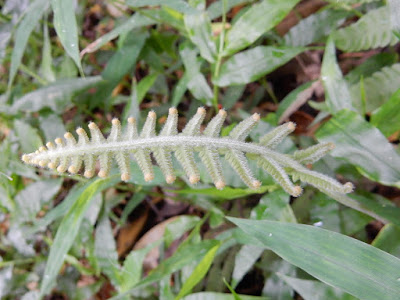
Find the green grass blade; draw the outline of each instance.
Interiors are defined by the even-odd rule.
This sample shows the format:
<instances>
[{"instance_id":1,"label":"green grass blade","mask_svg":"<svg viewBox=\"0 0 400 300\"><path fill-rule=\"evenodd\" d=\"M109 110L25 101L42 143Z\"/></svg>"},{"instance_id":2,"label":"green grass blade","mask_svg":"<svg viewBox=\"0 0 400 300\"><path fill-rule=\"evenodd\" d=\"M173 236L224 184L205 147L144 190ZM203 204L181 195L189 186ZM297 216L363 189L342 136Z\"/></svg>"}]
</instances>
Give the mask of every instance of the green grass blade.
<instances>
[{"instance_id":1,"label":"green grass blade","mask_svg":"<svg viewBox=\"0 0 400 300\"><path fill-rule=\"evenodd\" d=\"M385 252L369 245L347 236L308 225L283 223L270 221L257 221L232 218L228 218L248 235L256 239L287 261L301 268L313 276L326 283L339 288L361 299L370 300L380 299L385 300L396 300L400 294L400 260Z\"/></svg>"},{"instance_id":2,"label":"green grass blade","mask_svg":"<svg viewBox=\"0 0 400 300\"><path fill-rule=\"evenodd\" d=\"M355 112L343 110L318 130L316 136L319 142L332 142L337 146L330 154L343 159L358 167L358 171L370 179L386 185L400 186L400 156L379 130L366 121Z\"/></svg>"},{"instance_id":3,"label":"green grass blade","mask_svg":"<svg viewBox=\"0 0 400 300\"><path fill-rule=\"evenodd\" d=\"M115 176L105 179L98 179L88 186L73 205L63 219L58 229L53 243L50 250L40 289L40 293L41 297L49 293L55 281L57 275L64 261L66 255L74 242L79 231L80 225L91 202L95 195L108 183L112 181L115 183L119 180L119 176Z\"/></svg>"},{"instance_id":4,"label":"green grass blade","mask_svg":"<svg viewBox=\"0 0 400 300\"><path fill-rule=\"evenodd\" d=\"M186 280L177 296L176 296L175 300L178 300L189 293L195 286L207 273L213 261L217 251L219 249L220 245L221 244L217 244L209 250L193 271L192 273L187 280Z\"/></svg>"},{"instance_id":5,"label":"green grass blade","mask_svg":"<svg viewBox=\"0 0 400 300\"><path fill-rule=\"evenodd\" d=\"M21 62L29 37L34 29L35 29L41 17L42 17L48 6L48 0L36 0L28 7L23 18L18 26L15 34L15 38L14 45L11 57L10 75L9 78L8 87L10 88L14 80L16 74Z\"/></svg>"},{"instance_id":6,"label":"green grass blade","mask_svg":"<svg viewBox=\"0 0 400 300\"><path fill-rule=\"evenodd\" d=\"M83 72L79 55L78 35L78 31L76 19L74 9L74 1L56 0L51 0L51 5L54 13L53 20L55 29L60 41L68 55L72 58L80 71Z\"/></svg>"}]
</instances>

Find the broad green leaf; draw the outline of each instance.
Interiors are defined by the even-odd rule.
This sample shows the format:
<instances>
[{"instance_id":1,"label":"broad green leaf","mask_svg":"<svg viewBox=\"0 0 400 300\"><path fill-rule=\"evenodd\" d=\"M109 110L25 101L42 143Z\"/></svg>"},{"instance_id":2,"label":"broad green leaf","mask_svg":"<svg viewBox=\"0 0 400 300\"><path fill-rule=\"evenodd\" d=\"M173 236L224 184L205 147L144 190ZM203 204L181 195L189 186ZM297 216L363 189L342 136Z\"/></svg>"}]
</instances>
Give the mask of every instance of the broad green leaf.
<instances>
[{"instance_id":1,"label":"broad green leaf","mask_svg":"<svg viewBox=\"0 0 400 300\"><path fill-rule=\"evenodd\" d=\"M77 235L78 235L81 223L90 204L95 195L100 192L104 185L111 181L119 181L119 176L116 175L105 179L99 179L95 180L87 187L73 204L63 219L58 229L52 245L49 254L40 288L40 296L42 297L51 291L50 290L55 282L58 273L70 248L73 244Z\"/></svg>"},{"instance_id":2,"label":"broad green leaf","mask_svg":"<svg viewBox=\"0 0 400 300\"><path fill-rule=\"evenodd\" d=\"M206 240L195 244L187 243L183 246L179 247L178 249L172 256L160 263L160 265L155 269L146 277L137 283L130 291L122 293L110 299L112 300L121 299L131 291L144 287L148 285L159 281L165 277L180 269L189 264L204 257L208 252L210 250L221 242L214 240Z\"/></svg>"},{"instance_id":3,"label":"broad green leaf","mask_svg":"<svg viewBox=\"0 0 400 300\"><path fill-rule=\"evenodd\" d=\"M15 119L14 123L14 127L15 133L19 141L20 147L21 145L21 150L25 153L30 153L36 151L39 147L43 145L43 143L36 129L31 126L27 123L18 119Z\"/></svg>"},{"instance_id":4,"label":"broad green leaf","mask_svg":"<svg viewBox=\"0 0 400 300\"><path fill-rule=\"evenodd\" d=\"M218 200L229 200L238 198L243 197L254 194L261 194L266 192L275 190L278 187L275 185L266 185L261 187L257 189L253 189L247 188L246 189L236 188L225 187L222 191L215 188L195 189L189 189L173 190L174 193L188 195L193 194L204 195L209 196Z\"/></svg>"},{"instance_id":5,"label":"broad green leaf","mask_svg":"<svg viewBox=\"0 0 400 300\"><path fill-rule=\"evenodd\" d=\"M350 14L348 12L325 9L326 10L319 11L303 19L296 25L292 27L289 31L284 37L285 44L289 46L305 46L314 42L318 41L344 22L345 18Z\"/></svg>"},{"instance_id":6,"label":"broad green leaf","mask_svg":"<svg viewBox=\"0 0 400 300\"><path fill-rule=\"evenodd\" d=\"M182 287L175 299L176 300L178 300L189 293L195 286L198 282L200 282L207 273L213 261L217 251L219 249L220 245L221 244L217 244L209 250L203 258L195 268L187 280L184 282Z\"/></svg>"},{"instance_id":7,"label":"broad green leaf","mask_svg":"<svg viewBox=\"0 0 400 300\"><path fill-rule=\"evenodd\" d=\"M10 87L14 80L16 74L21 62L29 37L34 29L35 29L39 21L48 7L48 0L36 0L32 2L24 13L24 16L19 24L15 34L15 38L14 45L11 57L10 75L8 85Z\"/></svg>"},{"instance_id":8,"label":"broad green leaf","mask_svg":"<svg viewBox=\"0 0 400 300\"><path fill-rule=\"evenodd\" d=\"M235 300L235 299L234 295L225 293L209 292L198 292L200 293L195 293L187 296L182 299L184 300ZM241 300L267 300L271 298L265 297L255 296L251 296L239 294L238 296L239 296Z\"/></svg>"},{"instance_id":9,"label":"broad green leaf","mask_svg":"<svg viewBox=\"0 0 400 300\"><path fill-rule=\"evenodd\" d=\"M224 56L231 55L255 42L260 36L271 29L280 22L299 1L300 0L288 0L284 1L276 0L264 0L255 4L250 8L236 21L228 32L226 38L226 43L224 51Z\"/></svg>"},{"instance_id":10,"label":"broad green leaf","mask_svg":"<svg viewBox=\"0 0 400 300\"><path fill-rule=\"evenodd\" d=\"M102 74L103 79L110 81L112 85L120 81L126 74L130 72L135 64L137 59L144 44L148 36L148 33L135 33L133 36L133 34L127 39L122 47L117 51L113 55L108 62Z\"/></svg>"},{"instance_id":11,"label":"broad green leaf","mask_svg":"<svg viewBox=\"0 0 400 300\"><path fill-rule=\"evenodd\" d=\"M223 86L245 84L252 82L269 73L286 63L297 55L304 51L306 49L299 47L285 47L263 46L259 46L254 48L237 54L228 59L222 66L218 77L213 79L214 85Z\"/></svg>"},{"instance_id":12,"label":"broad green leaf","mask_svg":"<svg viewBox=\"0 0 400 300\"><path fill-rule=\"evenodd\" d=\"M53 21L54 27L62 45L69 56L73 59L79 70L82 70L79 54L78 31L76 19L74 9L74 1L55 0L51 0L51 4L53 12Z\"/></svg>"},{"instance_id":13,"label":"broad green leaf","mask_svg":"<svg viewBox=\"0 0 400 300\"><path fill-rule=\"evenodd\" d=\"M185 67L185 73L188 77L187 89L188 88L195 98L199 100L205 104L210 104L213 97L212 91L207 82L203 74L200 72L201 62L197 57L197 50L188 44L185 44L180 47L180 55L182 59L183 63Z\"/></svg>"},{"instance_id":14,"label":"broad green leaf","mask_svg":"<svg viewBox=\"0 0 400 300\"><path fill-rule=\"evenodd\" d=\"M400 155L398 155L393 147L386 139L379 130L363 119L355 112L343 110L321 127L316 134L317 139L321 142L331 142L336 145L335 149L331 152L332 156L341 158L349 162L358 167L359 172L370 179L386 185L390 185L400 187Z\"/></svg>"},{"instance_id":15,"label":"broad green leaf","mask_svg":"<svg viewBox=\"0 0 400 300\"><path fill-rule=\"evenodd\" d=\"M71 105L71 97L76 93L94 86L102 81L101 76L93 76L93 77L66 79L58 80L50 85L40 88L23 96L15 101L11 108L12 112L16 113L20 111L36 112L46 107L50 107L54 112L62 112L67 107Z\"/></svg>"},{"instance_id":16,"label":"broad green leaf","mask_svg":"<svg viewBox=\"0 0 400 300\"><path fill-rule=\"evenodd\" d=\"M327 42L322 64L321 71L321 77L325 90L326 102L332 114L334 114L342 109L353 109L352 100L347 84L343 77L342 73L338 65L336 58L336 52L335 45L331 37L330 37Z\"/></svg>"},{"instance_id":17,"label":"broad green leaf","mask_svg":"<svg viewBox=\"0 0 400 300\"><path fill-rule=\"evenodd\" d=\"M288 284L300 295L306 300L324 300L328 299L343 300L356 300L358 299L344 292L339 289L314 280L310 280L300 279L283 275L282 273L277 275L284 280Z\"/></svg>"},{"instance_id":18,"label":"broad green leaf","mask_svg":"<svg viewBox=\"0 0 400 300\"><path fill-rule=\"evenodd\" d=\"M94 52L99 49L110 41L116 38L121 35L125 34L131 31L135 28L146 27L144 26L153 25L158 22L146 16L136 13L120 25L115 28L109 32L103 35L99 38L90 44L80 52L82 57L85 54Z\"/></svg>"},{"instance_id":19,"label":"broad green leaf","mask_svg":"<svg viewBox=\"0 0 400 300\"><path fill-rule=\"evenodd\" d=\"M366 78L381 70L384 67L389 67L397 62L399 56L395 53L390 53L382 52L384 53L379 53L370 57L361 64L357 66L345 75L345 78L348 83L352 85L358 83L363 76L364 80Z\"/></svg>"},{"instance_id":20,"label":"broad green leaf","mask_svg":"<svg viewBox=\"0 0 400 300\"><path fill-rule=\"evenodd\" d=\"M215 42L212 38L211 25L210 21L206 13L200 13L195 15L185 15L184 18L185 26L187 30L190 40L198 47L201 56L209 62L214 63L216 59L217 53Z\"/></svg>"},{"instance_id":21,"label":"broad green leaf","mask_svg":"<svg viewBox=\"0 0 400 300\"><path fill-rule=\"evenodd\" d=\"M371 124L378 128L387 138L392 134L400 130L400 89L391 96L389 100L372 113L371 118Z\"/></svg>"},{"instance_id":22,"label":"broad green leaf","mask_svg":"<svg viewBox=\"0 0 400 300\"><path fill-rule=\"evenodd\" d=\"M398 40L393 33L391 27L389 6L384 6L370 11L359 19L357 22L348 26L338 30L333 34L333 38L337 47L346 52L354 52L362 50L366 50L395 44Z\"/></svg>"},{"instance_id":23,"label":"broad green leaf","mask_svg":"<svg viewBox=\"0 0 400 300\"><path fill-rule=\"evenodd\" d=\"M375 238L371 245L376 247L397 257L400 258L400 227L393 224L387 224L380 230L378 234Z\"/></svg>"},{"instance_id":24,"label":"broad green leaf","mask_svg":"<svg viewBox=\"0 0 400 300\"><path fill-rule=\"evenodd\" d=\"M44 204L48 204L57 193L60 188L62 183L62 179L48 179L46 180L37 181L29 185L19 192L15 197L15 201L17 205L17 210L15 214L16 220L19 224L25 221L34 221L37 214L41 209Z\"/></svg>"},{"instance_id":25,"label":"broad green leaf","mask_svg":"<svg viewBox=\"0 0 400 300\"><path fill-rule=\"evenodd\" d=\"M400 260L387 253L369 245L347 236L308 225L284 223L269 221L258 221L232 218L228 218L248 235L257 240L287 261L297 266L323 282L336 287L356 297L367 300L385 299L397 299L400 292L399 274Z\"/></svg>"},{"instance_id":26,"label":"broad green leaf","mask_svg":"<svg viewBox=\"0 0 400 300\"><path fill-rule=\"evenodd\" d=\"M351 86L350 91L353 99L359 103L361 103L362 93L364 89L364 91L366 102L365 104L366 112L371 112L383 105L391 96L395 92L397 91L400 85L400 63L397 63L390 66L384 67L381 70L374 73L370 76L363 79L363 86L361 87L360 82Z\"/></svg>"}]
</instances>

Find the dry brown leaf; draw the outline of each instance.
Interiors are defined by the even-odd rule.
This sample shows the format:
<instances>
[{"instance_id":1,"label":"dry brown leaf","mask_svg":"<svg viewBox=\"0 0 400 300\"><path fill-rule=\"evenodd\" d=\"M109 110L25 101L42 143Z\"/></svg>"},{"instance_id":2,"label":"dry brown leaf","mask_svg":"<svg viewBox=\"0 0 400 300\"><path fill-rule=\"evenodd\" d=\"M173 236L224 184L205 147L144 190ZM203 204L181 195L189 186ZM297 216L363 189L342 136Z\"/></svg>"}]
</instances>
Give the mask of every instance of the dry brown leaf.
<instances>
[{"instance_id":1,"label":"dry brown leaf","mask_svg":"<svg viewBox=\"0 0 400 300\"><path fill-rule=\"evenodd\" d=\"M118 235L117 242L117 251L119 256L120 256L127 252L132 246L137 239L138 236L142 230L148 218L149 213L149 209L147 207L144 212L137 219L121 228Z\"/></svg>"}]
</instances>

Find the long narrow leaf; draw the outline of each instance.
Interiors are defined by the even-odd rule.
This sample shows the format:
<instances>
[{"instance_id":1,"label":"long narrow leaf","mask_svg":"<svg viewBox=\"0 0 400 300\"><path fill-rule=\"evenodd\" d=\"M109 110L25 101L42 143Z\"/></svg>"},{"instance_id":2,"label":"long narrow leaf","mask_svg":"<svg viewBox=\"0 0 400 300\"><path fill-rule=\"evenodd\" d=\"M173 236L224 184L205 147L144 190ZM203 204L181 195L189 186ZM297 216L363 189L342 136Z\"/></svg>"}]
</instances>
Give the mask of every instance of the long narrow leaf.
<instances>
[{"instance_id":1,"label":"long narrow leaf","mask_svg":"<svg viewBox=\"0 0 400 300\"><path fill-rule=\"evenodd\" d=\"M48 0L36 0L28 7L23 18L16 31L15 36L15 40L11 58L10 75L8 85L11 86L21 62L22 58L24 52L30 35L37 25L41 17L42 17L48 6Z\"/></svg>"},{"instance_id":2,"label":"long narrow leaf","mask_svg":"<svg viewBox=\"0 0 400 300\"><path fill-rule=\"evenodd\" d=\"M101 191L102 187L109 182L113 181L115 183L119 178L115 176L104 179L97 179L84 191L70 209L63 219L57 232L50 251L43 278L40 289L41 298L48 293L54 284L56 277L64 261L66 255L73 244L78 233L82 221L87 209L89 208L91 201L97 193Z\"/></svg>"},{"instance_id":3,"label":"long narrow leaf","mask_svg":"<svg viewBox=\"0 0 400 300\"><path fill-rule=\"evenodd\" d=\"M232 218L228 219L235 224L247 234L256 239L287 261L301 268L313 276L326 283L339 288L361 299L370 300L396 300L400 294L400 260L385 252L355 239L333 232L309 225L284 223L269 221L257 221Z\"/></svg>"},{"instance_id":4,"label":"long narrow leaf","mask_svg":"<svg viewBox=\"0 0 400 300\"><path fill-rule=\"evenodd\" d=\"M74 1L56 0L51 0L51 5L53 10L54 16L54 26L61 43L69 56L72 58L79 69L82 70L79 54L78 35L78 31L76 19L74 9Z\"/></svg>"}]
</instances>

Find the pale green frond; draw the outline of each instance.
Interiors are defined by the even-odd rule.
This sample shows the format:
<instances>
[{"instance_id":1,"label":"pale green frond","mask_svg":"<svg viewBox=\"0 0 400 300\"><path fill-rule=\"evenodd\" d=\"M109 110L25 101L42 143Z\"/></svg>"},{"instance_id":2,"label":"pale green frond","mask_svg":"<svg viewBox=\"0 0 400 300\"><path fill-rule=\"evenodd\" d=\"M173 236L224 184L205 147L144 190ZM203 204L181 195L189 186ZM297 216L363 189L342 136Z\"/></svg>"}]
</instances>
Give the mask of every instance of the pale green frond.
<instances>
[{"instance_id":1,"label":"pale green frond","mask_svg":"<svg viewBox=\"0 0 400 300\"><path fill-rule=\"evenodd\" d=\"M249 166L245 155L243 152L236 150L229 150L225 155L225 160L227 160L235 171L239 175L243 182L251 188L257 188L261 186L261 182L256 179L255 178Z\"/></svg>"},{"instance_id":2,"label":"pale green frond","mask_svg":"<svg viewBox=\"0 0 400 300\"><path fill-rule=\"evenodd\" d=\"M206 128L203 133L206 136L213 137L217 137L220 135L221 129L226 118L227 113L226 112L225 110L220 110L217 115L215 115L213 119L209 122Z\"/></svg>"},{"instance_id":3,"label":"pale green frond","mask_svg":"<svg viewBox=\"0 0 400 300\"><path fill-rule=\"evenodd\" d=\"M277 127L270 132L266 134L260 138L259 144L263 145L271 149L275 148L277 145L283 141L283 139L295 130L295 123L291 122L289 122L284 124Z\"/></svg>"},{"instance_id":4,"label":"pale green frond","mask_svg":"<svg viewBox=\"0 0 400 300\"><path fill-rule=\"evenodd\" d=\"M199 155L203 163L206 167L208 172L212 179L215 185L218 189L222 189L225 185L225 183L222 172L222 168L221 164L220 157L218 150L212 147L207 147L201 150L200 149Z\"/></svg>"},{"instance_id":5,"label":"pale green frond","mask_svg":"<svg viewBox=\"0 0 400 300\"><path fill-rule=\"evenodd\" d=\"M309 147L306 149L302 150L298 150L293 153L293 158L300 163L305 164L309 164L313 163L317 161L327 154L330 151L334 149L334 145L335 144L327 142L329 143L322 143Z\"/></svg>"},{"instance_id":6,"label":"pale green frond","mask_svg":"<svg viewBox=\"0 0 400 300\"><path fill-rule=\"evenodd\" d=\"M156 113L154 111L150 111L143 127L140 136L142 138L149 138L155 136L156 117Z\"/></svg>"},{"instance_id":7,"label":"pale green frond","mask_svg":"<svg viewBox=\"0 0 400 300\"><path fill-rule=\"evenodd\" d=\"M260 120L260 115L256 113L241 122L233 128L229 135L232 138L240 141L244 141L250 132Z\"/></svg>"},{"instance_id":8,"label":"pale green frond","mask_svg":"<svg viewBox=\"0 0 400 300\"><path fill-rule=\"evenodd\" d=\"M200 107L201 108L198 108L197 112L189 121L186 125L181 134L182 135L191 136L200 135L200 128L203 121L205 117L206 112L204 108Z\"/></svg>"},{"instance_id":9,"label":"pale green frond","mask_svg":"<svg viewBox=\"0 0 400 300\"><path fill-rule=\"evenodd\" d=\"M377 48L395 44L398 40L392 31L390 19L390 13L389 6L385 6L369 11L366 15L362 16L357 22L334 32L333 35L335 45L340 49L347 52L353 52Z\"/></svg>"},{"instance_id":10,"label":"pale green frond","mask_svg":"<svg viewBox=\"0 0 400 300\"><path fill-rule=\"evenodd\" d=\"M231 165L233 169L250 188L258 188L262 183L255 178L248 164L248 159L255 159L261 168L268 172L283 189L293 196L300 196L301 188L293 184L288 177L288 172L294 178L311 184L324 191L347 193L352 190L351 182L343 185L333 179L304 167L300 164L313 162L325 154L333 146L329 144L320 144L304 150L298 151L291 155L282 154L272 149L295 128L293 123L288 123L278 127L260 139L260 143L250 143L245 140L250 131L257 123L260 116L255 114L238 124L227 137L219 137L220 131L226 117L226 113L223 109L211 120L203 133L200 130L205 114L204 108L199 108L196 114L188 123L182 133L178 134L177 126L178 120L177 109L171 108L166 122L158 137L155 131L156 117L154 112L150 112L139 136L134 118L128 118L127 126L123 136L120 121L115 118L112 122L111 132L106 140L97 126L93 123L88 124L91 135L90 140L84 129L80 128L76 131L79 137L78 143L71 133L66 133L64 137L65 141L60 138L41 147L35 152L23 155L22 159L25 163L55 169L60 172L78 173L84 164L84 176L89 178L95 175L97 160L100 166L98 174L102 178L108 175L110 171L112 160L116 161L121 174L121 180L130 181L130 154L135 158L147 182L154 178L152 155L160 167L168 183L173 183L175 179L172 152L174 154L189 178L190 183L195 184L200 180L200 174L194 154L198 153L216 187L221 190L226 184L222 171L221 156Z\"/></svg>"},{"instance_id":11,"label":"pale green frond","mask_svg":"<svg viewBox=\"0 0 400 300\"><path fill-rule=\"evenodd\" d=\"M182 145L180 148L175 151L175 155L177 159L183 168L187 175L191 184L193 184L197 183L200 179L200 173L196 165L193 152L188 146Z\"/></svg>"},{"instance_id":12,"label":"pale green frond","mask_svg":"<svg viewBox=\"0 0 400 300\"><path fill-rule=\"evenodd\" d=\"M265 156L260 156L257 161L258 165L270 174L281 186L286 192L295 197L299 196L302 192L302 190L300 186L295 186L290 180L287 174L283 169L276 161L269 157Z\"/></svg>"}]
</instances>

